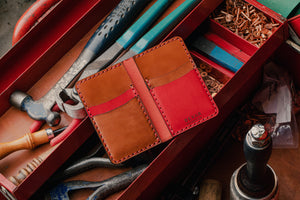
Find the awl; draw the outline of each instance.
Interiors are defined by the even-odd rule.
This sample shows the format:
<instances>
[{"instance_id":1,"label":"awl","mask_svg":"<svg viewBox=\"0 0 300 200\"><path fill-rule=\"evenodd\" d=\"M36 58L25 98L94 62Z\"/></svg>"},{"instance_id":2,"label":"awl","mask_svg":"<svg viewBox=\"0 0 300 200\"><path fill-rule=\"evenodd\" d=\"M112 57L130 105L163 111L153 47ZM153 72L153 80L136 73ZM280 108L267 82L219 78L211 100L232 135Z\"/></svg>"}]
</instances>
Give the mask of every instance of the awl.
<instances>
[{"instance_id":1,"label":"awl","mask_svg":"<svg viewBox=\"0 0 300 200\"><path fill-rule=\"evenodd\" d=\"M47 143L53 138L63 131L66 127L64 127L59 129L53 130L50 128L38 131L39 132L29 133L25 134L24 136L16 140L10 142L4 143L0 143L0 159L2 159L9 154L18 150L27 149L33 149L38 146Z\"/></svg>"}]
</instances>

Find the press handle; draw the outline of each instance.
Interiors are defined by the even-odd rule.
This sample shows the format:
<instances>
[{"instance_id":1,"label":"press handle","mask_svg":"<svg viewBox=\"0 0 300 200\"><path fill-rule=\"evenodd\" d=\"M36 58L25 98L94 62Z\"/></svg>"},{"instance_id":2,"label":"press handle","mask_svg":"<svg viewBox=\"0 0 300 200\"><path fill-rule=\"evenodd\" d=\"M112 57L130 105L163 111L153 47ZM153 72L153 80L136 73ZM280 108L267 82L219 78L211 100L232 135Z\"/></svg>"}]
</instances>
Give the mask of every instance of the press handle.
<instances>
[{"instance_id":1,"label":"press handle","mask_svg":"<svg viewBox=\"0 0 300 200\"><path fill-rule=\"evenodd\" d=\"M267 168L267 163L271 155L272 151L272 141L270 135L265 131L264 126L260 124L256 124L248 132L244 141L243 150L244 148L244 153L247 163L247 171L248 177L251 182L255 184L259 184L265 181L265 179Z\"/></svg>"}]
</instances>

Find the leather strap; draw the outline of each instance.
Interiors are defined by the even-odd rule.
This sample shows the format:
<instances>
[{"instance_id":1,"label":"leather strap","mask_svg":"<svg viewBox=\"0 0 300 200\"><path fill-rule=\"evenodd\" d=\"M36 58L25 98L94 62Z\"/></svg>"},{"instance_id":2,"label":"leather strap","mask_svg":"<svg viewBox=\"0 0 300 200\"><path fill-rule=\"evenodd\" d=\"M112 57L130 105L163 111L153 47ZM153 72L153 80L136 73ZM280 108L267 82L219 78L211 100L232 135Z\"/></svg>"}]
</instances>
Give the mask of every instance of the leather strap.
<instances>
[{"instance_id":1,"label":"leather strap","mask_svg":"<svg viewBox=\"0 0 300 200\"><path fill-rule=\"evenodd\" d=\"M141 99L144 105L157 132L160 137L161 141L164 142L172 138L172 136L160 112L148 88L147 87L143 77L140 72L133 58L129 58L128 60L123 61L123 64L131 80Z\"/></svg>"},{"instance_id":2,"label":"leather strap","mask_svg":"<svg viewBox=\"0 0 300 200\"><path fill-rule=\"evenodd\" d=\"M89 113L90 117L92 117L97 115L102 114L109 111L117 108L124 104L130 100L135 96L131 89L128 90L119 96L105 103L100 104L95 106L93 106L89 108L90 112Z\"/></svg>"}]
</instances>

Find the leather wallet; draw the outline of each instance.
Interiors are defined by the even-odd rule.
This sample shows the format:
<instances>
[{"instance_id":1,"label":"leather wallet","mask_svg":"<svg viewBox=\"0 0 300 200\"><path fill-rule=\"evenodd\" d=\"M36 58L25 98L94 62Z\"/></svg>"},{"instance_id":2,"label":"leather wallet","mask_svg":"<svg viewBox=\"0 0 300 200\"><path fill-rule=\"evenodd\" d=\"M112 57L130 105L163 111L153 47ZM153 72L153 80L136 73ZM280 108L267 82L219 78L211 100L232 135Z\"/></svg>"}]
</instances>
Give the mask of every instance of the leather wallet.
<instances>
[{"instance_id":1,"label":"leather wallet","mask_svg":"<svg viewBox=\"0 0 300 200\"><path fill-rule=\"evenodd\" d=\"M218 109L207 89L182 39L177 36L122 62L117 64L77 82L75 87L95 128L110 159L114 163L120 163L163 142L167 141L193 127L217 115Z\"/></svg>"}]
</instances>

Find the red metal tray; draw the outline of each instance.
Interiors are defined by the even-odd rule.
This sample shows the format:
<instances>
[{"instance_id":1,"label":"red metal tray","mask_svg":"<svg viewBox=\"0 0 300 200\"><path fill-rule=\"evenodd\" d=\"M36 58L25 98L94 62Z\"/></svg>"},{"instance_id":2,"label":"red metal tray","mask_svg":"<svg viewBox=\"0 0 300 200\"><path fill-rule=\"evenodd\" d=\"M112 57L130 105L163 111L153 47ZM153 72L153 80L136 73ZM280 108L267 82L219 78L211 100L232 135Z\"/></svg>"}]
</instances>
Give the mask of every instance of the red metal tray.
<instances>
[{"instance_id":1,"label":"red metal tray","mask_svg":"<svg viewBox=\"0 0 300 200\"><path fill-rule=\"evenodd\" d=\"M119 1L99 0L86 1L82 0L75 1L63 0L34 28L9 51L0 61L1 78L0 91L0 101L2 105L0 109L0 142L10 141L22 136L29 131L29 127L33 121L26 114L10 106L8 100L11 93L16 89L28 92L34 99L38 99L45 94L74 61L97 26L103 18ZM267 9L255 1L246 1L259 8L280 23L279 29L259 48L243 49L247 42L240 39L235 35L214 22L210 22L208 33L212 33L218 36L220 44L233 44L234 48L228 48L227 50L241 49L246 53L245 62L242 68L235 74L230 73L207 58L195 52L193 54L194 60L206 62L215 68L220 74L224 74L224 87L214 98L219 108L220 112L216 118L207 122L176 138L168 144L138 179L134 182L120 195L118 199L154 199L175 176L179 172L184 169L201 150L230 112L244 101L256 88L260 84L262 72L262 65L288 36L286 23L275 13ZM52 148L48 145L44 145L33 151L25 151L15 152L13 156L9 156L0 162L0 176L1 192L5 190L19 199L28 199L82 144L93 132L93 128L89 120L85 119L73 133L63 142ZM219 0L202 0L163 40L169 39L174 36L179 36L185 39L203 22L208 20L209 14L223 1ZM40 155L44 155L44 161L18 186L13 185L7 178L14 175L31 160ZM67 125L72 120L64 114L61 126Z\"/></svg>"}]
</instances>

